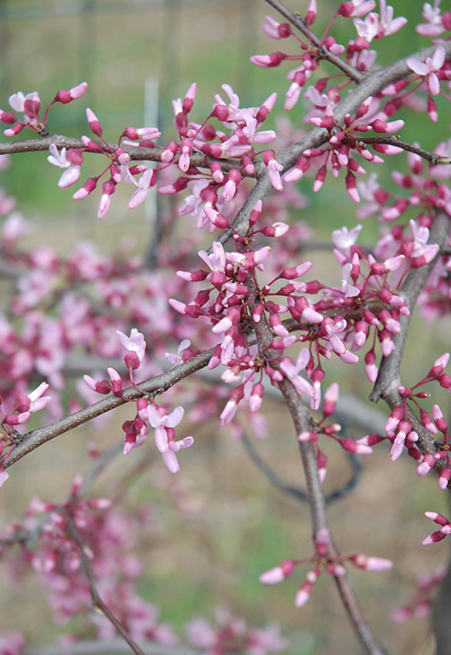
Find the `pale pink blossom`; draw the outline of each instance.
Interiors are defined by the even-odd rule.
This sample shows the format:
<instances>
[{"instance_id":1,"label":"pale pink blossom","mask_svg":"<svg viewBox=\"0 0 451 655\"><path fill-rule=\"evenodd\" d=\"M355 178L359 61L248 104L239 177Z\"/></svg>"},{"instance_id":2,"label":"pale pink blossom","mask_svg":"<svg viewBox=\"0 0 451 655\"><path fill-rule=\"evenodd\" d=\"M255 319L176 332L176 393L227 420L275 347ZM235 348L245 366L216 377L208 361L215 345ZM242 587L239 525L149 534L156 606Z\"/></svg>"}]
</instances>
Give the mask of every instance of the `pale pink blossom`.
<instances>
[{"instance_id":1,"label":"pale pink blossom","mask_svg":"<svg viewBox=\"0 0 451 655\"><path fill-rule=\"evenodd\" d=\"M430 94L434 96L438 95L440 92L440 83L435 71L442 69L446 56L445 50L442 46L438 46L432 58L428 56L424 62L409 57L406 61L409 68L418 75L427 79Z\"/></svg>"}]
</instances>

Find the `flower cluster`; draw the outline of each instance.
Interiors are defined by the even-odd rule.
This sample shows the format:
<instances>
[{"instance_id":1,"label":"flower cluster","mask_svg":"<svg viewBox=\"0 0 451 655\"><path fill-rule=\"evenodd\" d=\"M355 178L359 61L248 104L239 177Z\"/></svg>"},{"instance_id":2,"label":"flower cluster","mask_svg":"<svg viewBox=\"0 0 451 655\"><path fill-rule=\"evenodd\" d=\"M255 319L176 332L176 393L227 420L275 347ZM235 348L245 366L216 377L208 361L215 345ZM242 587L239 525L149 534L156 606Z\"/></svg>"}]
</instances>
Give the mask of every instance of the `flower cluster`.
<instances>
[{"instance_id":1,"label":"flower cluster","mask_svg":"<svg viewBox=\"0 0 451 655\"><path fill-rule=\"evenodd\" d=\"M412 618L424 618L428 615L434 600L434 593L443 580L447 572L447 567L442 565L437 570L432 573L422 571L417 577L416 586L412 600L409 604L395 609L390 614L390 618L394 623L401 624L405 623Z\"/></svg>"},{"instance_id":2,"label":"flower cluster","mask_svg":"<svg viewBox=\"0 0 451 655\"><path fill-rule=\"evenodd\" d=\"M328 529L322 529L316 534L315 539L316 554L312 557L301 560L286 559L279 565L263 573L259 579L261 583L269 585L278 584L293 574L298 565L309 563L314 565L307 574L305 580L298 590L295 599L295 607L302 607L309 600L314 587L321 574L324 572L334 577L339 577L346 574L346 570L343 564L347 561L357 568L372 572L380 572L392 568L392 561L376 557L370 557L360 553L345 557L332 557L328 555L330 544L330 535Z\"/></svg>"},{"instance_id":3,"label":"flower cluster","mask_svg":"<svg viewBox=\"0 0 451 655\"><path fill-rule=\"evenodd\" d=\"M438 484L441 490L447 489L451 474L451 459L449 453L449 444L450 438L447 434L448 426L438 405L433 405L432 418L428 412L421 407L418 401L428 397L428 393L421 391L415 392L420 386L436 380L443 389L451 390L451 376L443 372L449 360L449 354L446 353L435 361L427 376L411 388L399 386L397 390L401 397L401 403L392 410L385 427L386 437L373 434L363 438L358 443L371 446L385 439L389 440L391 444L389 457L391 461L397 460L402 453L405 446L409 455L418 462L417 473L420 477L425 476L431 469L436 468L439 472ZM436 451L422 455L416 447L419 436L413 426L408 413L409 405L408 400L419 410L421 423L432 436L439 432L443 433L443 441L437 445Z\"/></svg>"},{"instance_id":4,"label":"flower cluster","mask_svg":"<svg viewBox=\"0 0 451 655\"><path fill-rule=\"evenodd\" d=\"M132 328L129 338L121 332L117 331L120 342L128 351L124 358L124 362L129 372L131 384L143 394L136 402L136 415L134 419L126 421L122 426L125 434L124 454L128 454L132 449L141 446L146 439L148 431L147 422L155 429L155 443L167 467L173 474L180 470L176 454L180 450L190 447L195 441L190 436L175 442L175 427L181 422L184 412L183 407L177 407L169 415L165 407L158 407L136 384L133 377L133 372L139 368L143 362L146 346L143 334L139 332L136 328ZM123 388L120 374L114 368L108 368L109 379L98 382L89 375L84 376L85 383L94 391L105 395L111 392L118 397L127 401L122 392Z\"/></svg>"},{"instance_id":5,"label":"flower cluster","mask_svg":"<svg viewBox=\"0 0 451 655\"><path fill-rule=\"evenodd\" d=\"M59 90L55 97L46 109L43 121L39 114L41 103L40 96L36 91L25 95L21 92L17 92L9 97L9 104L13 111L6 111L0 110L0 122L13 126L4 131L5 136L15 136L21 132L24 128L28 128L43 136L48 136L47 119L50 108L56 103L67 104L83 96L86 91L88 86L86 82L83 82L78 85L68 90ZM18 118L17 113L23 113L23 118Z\"/></svg>"},{"instance_id":6,"label":"flower cluster","mask_svg":"<svg viewBox=\"0 0 451 655\"><path fill-rule=\"evenodd\" d=\"M234 652L244 653L248 655L267 655L282 652L287 648L288 642L280 636L280 630L278 625L273 624L261 629L247 626L243 619L233 617L228 609L221 607L216 610L216 619L217 625L213 626L209 621L201 617L192 620L184 627L190 644L195 647L205 649L205 655L227 655Z\"/></svg>"},{"instance_id":7,"label":"flower cluster","mask_svg":"<svg viewBox=\"0 0 451 655\"><path fill-rule=\"evenodd\" d=\"M89 612L92 604L91 593L82 562L80 539L83 543L83 554L88 558L97 583L100 596L134 640L150 639L160 644L173 645L178 642L171 625L158 622L159 609L146 602L136 594L135 582L140 573L141 566L138 560L128 552L134 543L139 522L114 508L108 499L79 499L79 494L83 479L77 477L74 481L69 499L61 504L47 503L34 497L22 523L14 522L3 537L2 553L2 558L15 557L14 569L19 578L23 575L27 565L32 567L39 577L41 585L47 592L56 623L65 624L75 617L83 615L90 619L99 639L111 639L115 633L114 628L103 614ZM17 541L21 545L20 554L15 547Z\"/></svg>"},{"instance_id":8,"label":"flower cluster","mask_svg":"<svg viewBox=\"0 0 451 655\"><path fill-rule=\"evenodd\" d=\"M303 87L318 67L320 59L338 57L345 53L346 62L358 70L365 72L374 62L376 53L370 49L372 40L395 34L406 24L407 20L403 17L393 19L393 8L386 5L385 0L380 0L380 14L371 11L377 6L374 0L354 0L350 2L342 2L333 17L326 31L319 42L314 42L309 31L306 43L294 33L288 23L279 23L268 16L263 29L271 38L278 40L292 37L298 42L303 54L289 55L282 52L276 52L270 55L258 55L251 57L251 62L258 66L266 68L279 66L283 61L296 61L300 64L286 75L291 83L286 96L285 109L290 110L297 104ZM343 45L337 43L334 37L328 34L334 22L340 16L346 18L353 18L358 38L349 42L347 50ZM317 13L316 0L311 0L304 21L308 29L314 23ZM339 97L340 86L329 89L328 98ZM323 90L327 79L323 78L320 83Z\"/></svg>"}]
</instances>

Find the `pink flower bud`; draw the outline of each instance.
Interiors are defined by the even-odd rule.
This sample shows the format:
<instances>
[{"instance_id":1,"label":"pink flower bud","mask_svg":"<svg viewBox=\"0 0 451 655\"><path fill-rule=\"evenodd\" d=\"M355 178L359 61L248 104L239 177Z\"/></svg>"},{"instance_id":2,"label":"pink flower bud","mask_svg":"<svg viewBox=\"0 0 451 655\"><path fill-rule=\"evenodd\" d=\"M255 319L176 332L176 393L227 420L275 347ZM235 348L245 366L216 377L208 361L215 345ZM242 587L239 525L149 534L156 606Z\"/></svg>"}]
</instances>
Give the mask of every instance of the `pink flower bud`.
<instances>
[{"instance_id":1,"label":"pink flower bud","mask_svg":"<svg viewBox=\"0 0 451 655\"><path fill-rule=\"evenodd\" d=\"M315 536L315 541L316 551L319 556L327 555L328 549L330 542L330 533L327 528L323 528L319 530Z\"/></svg>"},{"instance_id":2,"label":"pink flower bud","mask_svg":"<svg viewBox=\"0 0 451 655\"><path fill-rule=\"evenodd\" d=\"M324 395L323 414L325 417L330 416L334 413L339 394L339 387L338 383L334 382L327 390Z\"/></svg>"},{"instance_id":3,"label":"pink flower bud","mask_svg":"<svg viewBox=\"0 0 451 655\"><path fill-rule=\"evenodd\" d=\"M418 476L422 477L426 475L434 466L436 462L436 458L432 454L428 453L424 457L421 463L416 470Z\"/></svg>"},{"instance_id":4,"label":"pink flower bud","mask_svg":"<svg viewBox=\"0 0 451 655\"><path fill-rule=\"evenodd\" d=\"M352 563L357 567L371 572L379 572L387 570L392 568L393 564L391 560L375 557L369 557L363 554L357 554L349 558Z\"/></svg>"},{"instance_id":5,"label":"pink flower bud","mask_svg":"<svg viewBox=\"0 0 451 655\"><path fill-rule=\"evenodd\" d=\"M285 558L279 566L269 570L259 576L259 580L261 583L270 585L277 584L285 579L292 574L295 569L296 565L294 561Z\"/></svg>"},{"instance_id":6,"label":"pink flower bud","mask_svg":"<svg viewBox=\"0 0 451 655\"><path fill-rule=\"evenodd\" d=\"M373 452L371 447L357 442L350 438L342 438L337 441L343 449L356 454L362 454L360 455L370 454Z\"/></svg>"},{"instance_id":7,"label":"pink flower bud","mask_svg":"<svg viewBox=\"0 0 451 655\"><path fill-rule=\"evenodd\" d=\"M306 580L303 584L299 589L296 595L295 600L295 606L299 608L303 606L309 599L314 585L321 574L321 570L318 568L312 570L307 573Z\"/></svg>"},{"instance_id":8,"label":"pink flower bud","mask_svg":"<svg viewBox=\"0 0 451 655\"><path fill-rule=\"evenodd\" d=\"M83 96L87 89L89 85L85 82L84 82L68 90L59 90L55 98L55 101L60 103L65 104L69 103Z\"/></svg>"},{"instance_id":9,"label":"pink flower bud","mask_svg":"<svg viewBox=\"0 0 451 655\"><path fill-rule=\"evenodd\" d=\"M102 130L101 125L93 111L89 108L86 109L86 114L89 125L92 131L96 136L101 137L102 135Z\"/></svg>"},{"instance_id":10,"label":"pink flower bud","mask_svg":"<svg viewBox=\"0 0 451 655\"><path fill-rule=\"evenodd\" d=\"M447 433L448 425L444 418L440 408L438 405L434 405L433 408L432 413L434 421L438 429L445 434ZM431 432L436 433L436 431L430 430ZM430 429L427 425L428 429Z\"/></svg>"},{"instance_id":11,"label":"pink flower bud","mask_svg":"<svg viewBox=\"0 0 451 655\"><path fill-rule=\"evenodd\" d=\"M441 490L445 490L448 486L449 481L451 477L451 468L447 467L442 470L440 474L438 483Z\"/></svg>"}]
</instances>

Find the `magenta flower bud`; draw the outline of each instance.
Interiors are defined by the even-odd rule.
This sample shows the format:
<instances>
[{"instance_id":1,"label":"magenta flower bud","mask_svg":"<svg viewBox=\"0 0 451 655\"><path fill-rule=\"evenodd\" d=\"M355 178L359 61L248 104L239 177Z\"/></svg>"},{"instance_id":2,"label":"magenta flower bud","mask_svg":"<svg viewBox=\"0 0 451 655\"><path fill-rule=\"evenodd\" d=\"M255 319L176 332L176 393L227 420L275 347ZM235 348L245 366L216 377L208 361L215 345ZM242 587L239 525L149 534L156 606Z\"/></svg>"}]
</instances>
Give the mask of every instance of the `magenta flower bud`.
<instances>
[{"instance_id":1,"label":"magenta flower bud","mask_svg":"<svg viewBox=\"0 0 451 655\"><path fill-rule=\"evenodd\" d=\"M161 155L161 161L164 163L169 163L173 158L177 152L178 150L178 144L173 141L172 141L168 143L166 148Z\"/></svg>"},{"instance_id":2,"label":"magenta flower bud","mask_svg":"<svg viewBox=\"0 0 451 655\"><path fill-rule=\"evenodd\" d=\"M89 125L92 131L96 136L101 137L102 135L102 130L101 125L93 111L89 108L86 109L86 114Z\"/></svg>"},{"instance_id":3,"label":"magenta flower bud","mask_svg":"<svg viewBox=\"0 0 451 655\"><path fill-rule=\"evenodd\" d=\"M97 182L97 178L89 178L85 183L81 189L74 193L72 197L76 200L85 198L88 195L96 188Z\"/></svg>"},{"instance_id":4,"label":"magenta flower bud","mask_svg":"<svg viewBox=\"0 0 451 655\"><path fill-rule=\"evenodd\" d=\"M121 377L115 369L110 367L111 368L107 368L107 371L111 380L111 385L113 394L118 395L122 395L122 382Z\"/></svg>"},{"instance_id":5,"label":"magenta flower bud","mask_svg":"<svg viewBox=\"0 0 451 655\"><path fill-rule=\"evenodd\" d=\"M306 25L309 26L313 24L316 18L317 12L317 7L316 0L310 0L310 2L308 8L307 13L304 20Z\"/></svg>"},{"instance_id":6,"label":"magenta flower bud","mask_svg":"<svg viewBox=\"0 0 451 655\"><path fill-rule=\"evenodd\" d=\"M300 433L297 438L301 443L310 442L317 442L318 440L318 434L315 432L310 431L307 431Z\"/></svg>"},{"instance_id":7,"label":"magenta flower bud","mask_svg":"<svg viewBox=\"0 0 451 655\"><path fill-rule=\"evenodd\" d=\"M447 467L442 470L440 474L438 483L441 490L445 490L448 486L449 481L451 477L451 468Z\"/></svg>"},{"instance_id":8,"label":"magenta flower bud","mask_svg":"<svg viewBox=\"0 0 451 655\"><path fill-rule=\"evenodd\" d=\"M197 86L194 82L190 87L186 95L182 107L182 111L184 115L188 114L191 110L195 99Z\"/></svg>"},{"instance_id":9,"label":"magenta flower bud","mask_svg":"<svg viewBox=\"0 0 451 655\"><path fill-rule=\"evenodd\" d=\"M422 545L428 545L439 542L440 541L444 539L447 535L446 535L439 531L433 533L427 537L422 541Z\"/></svg>"},{"instance_id":10,"label":"magenta flower bud","mask_svg":"<svg viewBox=\"0 0 451 655\"><path fill-rule=\"evenodd\" d=\"M436 425L438 429L446 435L447 429L448 429L448 425L444 418L440 408L438 405L434 405L432 411L433 418ZM429 430L435 434L428 426L426 426Z\"/></svg>"},{"instance_id":11,"label":"magenta flower bud","mask_svg":"<svg viewBox=\"0 0 451 655\"><path fill-rule=\"evenodd\" d=\"M88 387L100 394L106 395L111 392L111 387L110 383L106 380L101 380L103 381L98 382L94 379L88 375L84 375L83 378Z\"/></svg>"},{"instance_id":12,"label":"magenta flower bud","mask_svg":"<svg viewBox=\"0 0 451 655\"><path fill-rule=\"evenodd\" d=\"M28 411L17 414L9 414L5 417L4 422L9 425L13 425L11 426L22 424L26 422L30 419L31 415L32 414Z\"/></svg>"},{"instance_id":13,"label":"magenta flower bud","mask_svg":"<svg viewBox=\"0 0 451 655\"><path fill-rule=\"evenodd\" d=\"M253 64L263 68L275 67L279 66L281 62L285 60L288 55L281 52L276 52L269 55L257 55L250 57L250 60Z\"/></svg>"},{"instance_id":14,"label":"magenta flower bud","mask_svg":"<svg viewBox=\"0 0 451 655\"><path fill-rule=\"evenodd\" d=\"M426 475L434 466L436 462L436 458L432 454L428 453L423 457L421 464L417 467L416 471L418 476L422 477Z\"/></svg>"},{"instance_id":15,"label":"magenta flower bud","mask_svg":"<svg viewBox=\"0 0 451 655\"><path fill-rule=\"evenodd\" d=\"M55 102L59 102L63 104L67 104L83 96L87 89L89 85L85 82L84 82L68 90L60 90L55 97Z\"/></svg>"},{"instance_id":16,"label":"magenta flower bud","mask_svg":"<svg viewBox=\"0 0 451 655\"><path fill-rule=\"evenodd\" d=\"M15 123L18 119L14 112L5 112L2 110L0 110L0 121L6 124L10 124L11 125Z\"/></svg>"},{"instance_id":17,"label":"magenta flower bud","mask_svg":"<svg viewBox=\"0 0 451 655\"><path fill-rule=\"evenodd\" d=\"M307 573L306 580L303 584L299 589L296 595L294 604L298 608L303 606L309 599L314 585L319 577L321 573L321 569L317 568L312 570Z\"/></svg>"},{"instance_id":18,"label":"magenta flower bud","mask_svg":"<svg viewBox=\"0 0 451 655\"><path fill-rule=\"evenodd\" d=\"M251 412L259 411L264 393L264 388L261 383L257 383L253 386L251 395L249 401L249 407Z\"/></svg>"},{"instance_id":19,"label":"magenta flower bud","mask_svg":"<svg viewBox=\"0 0 451 655\"><path fill-rule=\"evenodd\" d=\"M15 136L18 134L24 129L25 125L21 122L17 122L13 127L6 130L4 130L4 135L10 137Z\"/></svg>"},{"instance_id":20,"label":"magenta flower bud","mask_svg":"<svg viewBox=\"0 0 451 655\"><path fill-rule=\"evenodd\" d=\"M387 438L381 436L377 434L370 434L356 441L356 443L357 443L370 446L376 445L382 441L383 441Z\"/></svg>"},{"instance_id":21,"label":"magenta flower bud","mask_svg":"<svg viewBox=\"0 0 451 655\"><path fill-rule=\"evenodd\" d=\"M272 226L268 226L264 228L262 232L265 236L278 238L284 235L290 229L288 225L282 222L278 222L273 224Z\"/></svg>"},{"instance_id":22,"label":"magenta flower bud","mask_svg":"<svg viewBox=\"0 0 451 655\"><path fill-rule=\"evenodd\" d=\"M97 143L88 137L84 136L83 135L81 139L84 145L89 151L94 152L100 154L105 154L105 152L101 146Z\"/></svg>"},{"instance_id":23,"label":"magenta flower bud","mask_svg":"<svg viewBox=\"0 0 451 655\"><path fill-rule=\"evenodd\" d=\"M327 528L323 528L319 530L315 536L315 541L316 551L319 556L323 556L327 555L328 549L330 542L330 533Z\"/></svg>"},{"instance_id":24,"label":"magenta flower bud","mask_svg":"<svg viewBox=\"0 0 451 655\"><path fill-rule=\"evenodd\" d=\"M215 161L210 166L210 170L212 174L212 176L214 180L217 184L221 184L222 183L224 179L224 175L221 166L219 162Z\"/></svg>"},{"instance_id":25,"label":"magenta flower bud","mask_svg":"<svg viewBox=\"0 0 451 655\"><path fill-rule=\"evenodd\" d=\"M325 417L333 415L338 400L339 392L339 387L338 383L334 382L327 390L324 396L324 401L322 410Z\"/></svg>"},{"instance_id":26,"label":"magenta flower bud","mask_svg":"<svg viewBox=\"0 0 451 655\"><path fill-rule=\"evenodd\" d=\"M125 363L129 371L131 371L135 370L139 367L141 363L139 358L136 352L130 352L125 355L124 360Z\"/></svg>"},{"instance_id":27,"label":"magenta flower bud","mask_svg":"<svg viewBox=\"0 0 451 655\"><path fill-rule=\"evenodd\" d=\"M342 438L338 440L339 445L345 450L352 453L364 455L366 454L370 454L373 452L371 447L357 442L350 438Z\"/></svg>"},{"instance_id":28,"label":"magenta flower bud","mask_svg":"<svg viewBox=\"0 0 451 655\"><path fill-rule=\"evenodd\" d=\"M285 558L279 566L269 570L266 572L260 575L259 580L261 583L270 585L277 584L285 579L291 575L295 569L296 565L294 561Z\"/></svg>"},{"instance_id":29,"label":"magenta flower bud","mask_svg":"<svg viewBox=\"0 0 451 655\"><path fill-rule=\"evenodd\" d=\"M393 565L392 561L386 559L375 557L369 557L363 554L357 554L349 558L352 563L357 567L371 572L379 572L391 569Z\"/></svg>"},{"instance_id":30,"label":"magenta flower bud","mask_svg":"<svg viewBox=\"0 0 451 655\"><path fill-rule=\"evenodd\" d=\"M449 522L447 518L440 514L435 512L425 512L425 516L428 518L441 526L444 526L449 524Z\"/></svg>"},{"instance_id":31,"label":"magenta flower bud","mask_svg":"<svg viewBox=\"0 0 451 655\"><path fill-rule=\"evenodd\" d=\"M444 388L448 390L451 388L451 376L447 374L442 374L444 375L439 376L436 378L442 388Z\"/></svg>"},{"instance_id":32,"label":"magenta flower bud","mask_svg":"<svg viewBox=\"0 0 451 655\"><path fill-rule=\"evenodd\" d=\"M383 133L392 134L400 130L404 125L404 120L398 120L387 123L379 119L377 119L371 123L371 125L376 133Z\"/></svg>"},{"instance_id":33,"label":"magenta flower bud","mask_svg":"<svg viewBox=\"0 0 451 655\"><path fill-rule=\"evenodd\" d=\"M445 353L445 354L438 358L434 363L434 365L428 373L428 377L436 377L439 375L441 375L449 360L449 353Z\"/></svg>"}]
</instances>

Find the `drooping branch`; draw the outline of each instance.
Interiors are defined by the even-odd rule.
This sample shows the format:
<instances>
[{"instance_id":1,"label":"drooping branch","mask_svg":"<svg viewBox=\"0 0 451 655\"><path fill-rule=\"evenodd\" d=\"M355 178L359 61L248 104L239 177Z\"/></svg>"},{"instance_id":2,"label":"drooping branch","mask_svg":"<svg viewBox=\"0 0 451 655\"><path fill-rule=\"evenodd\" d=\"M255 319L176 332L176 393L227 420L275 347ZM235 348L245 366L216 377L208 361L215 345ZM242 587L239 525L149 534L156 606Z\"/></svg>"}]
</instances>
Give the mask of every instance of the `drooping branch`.
<instances>
[{"instance_id":1,"label":"drooping branch","mask_svg":"<svg viewBox=\"0 0 451 655\"><path fill-rule=\"evenodd\" d=\"M120 622L102 600L98 592L96 582L91 563L85 552L87 545L84 541L78 530L74 519L68 510L67 521L68 531L73 541L77 544L83 568L88 581L94 610L99 612L105 616L112 624L129 646L135 655L146 655L132 638Z\"/></svg>"}]
</instances>

